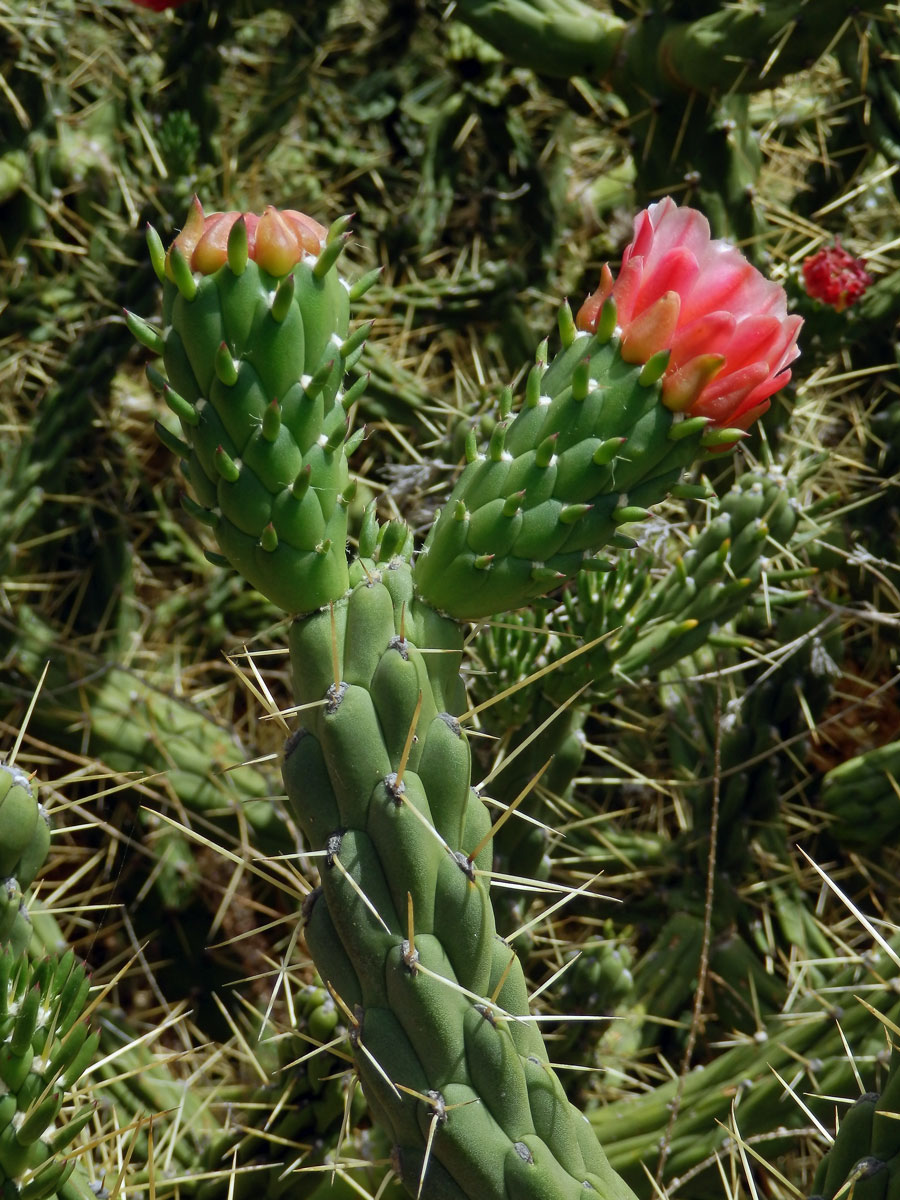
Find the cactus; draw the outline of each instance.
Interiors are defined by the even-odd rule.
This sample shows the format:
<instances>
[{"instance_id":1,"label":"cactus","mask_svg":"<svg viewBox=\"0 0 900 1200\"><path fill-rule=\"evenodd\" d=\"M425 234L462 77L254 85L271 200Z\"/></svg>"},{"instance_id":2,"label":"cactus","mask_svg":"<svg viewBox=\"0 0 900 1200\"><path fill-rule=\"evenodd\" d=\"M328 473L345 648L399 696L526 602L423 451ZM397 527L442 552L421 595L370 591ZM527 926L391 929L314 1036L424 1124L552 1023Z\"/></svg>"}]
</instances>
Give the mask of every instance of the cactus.
<instances>
[{"instance_id":1,"label":"cactus","mask_svg":"<svg viewBox=\"0 0 900 1200\"><path fill-rule=\"evenodd\" d=\"M0 762L0 945L9 944L15 956L23 953L30 936L30 923L23 902L24 894L45 862L50 848L50 822L46 811L37 799L29 777L19 768L11 763Z\"/></svg>"},{"instance_id":2,"label":"cactus","mask_svg":"<svg viewBox=\"0 0 900 1200\"><path fill-rule=\"evenodd\" d=\"M163 355L169 379L152 372L188 441L162 435L186 459L195 515L212 528L223 555L256 587L296 617L289 635L294 691L302 722L285 749L284 776L290 806L309 847L324 858L320 887L304 906L306 944L350 1026L355 1064L371 1109L391 1138L393 1166L411 1193L429 1196L574 1196L590 1188L609 1198L629 1195L562 1091L529 1013L522 964L496 935L487 884L491 867L490 818L470 783L470 752L458 719L466 707L458 676L463 642L456 619L516 608L567 580L605 543L632 546L617 530L667 493L698 453L733 443L788 377L798 325L784 313L782 294L729 249L711 244L705 222L666 201L637 220L631 258L616 285L608 272L576 322L563 309L561 354L531 371L523 407L514 419L507 395L486 456L476 452L412 568L412 538L402 521L380 526L370 509L359 534L359 558L346 567L347 436L341 378L366 332L347 335L346 292L335 271L343 222L329 234L299 213L205 214L198 205L168 253L151 233L151 256L164 287L163 332L130 315L129 326L146 347ZM708 266L704 289L734 292L731 317L717 312L703 338L702 293L691 289ZM751 317L745 306L762 304L769 317ZM686 238L689 250L668 250Z\"/></svg>"},{"instance_id":3,"label":"cactus","mask_svg":"<svg viewBox=\"0 0 900 1200\"><path fill-rule=\"evenodd\" d=\"M889 1200L900 1185L900 1073L900 1049L893 1045L886 1080L881 1093L865 1092L857 1099L843 1116L831 1147L820 1162L813 1184L814 1194L809 1200L833 1200L851 1184L851 1194L866 1200Z\"/></svg>"},{"instance_id":4,"label":"cactus","mask_svg":"<svg viewBox=\"0 0 900 1200\"><path fill-rule=\"evenodd\" d=\"M66 1186L77 1166L77 1159L63 1154L92 1118L95 1106L82 1104L71 1094L98 1047L99 1034L90 1031L85 1017L90 981L70 950L60 958L46 958L36 965L8 946L0 949L0 1074L4 1090L0 1099L0 1187L15 1200L38 1200L55 1195L67 1196ZM81 1191L73 1185L71 1194Z\"/></svg>"}]
</instances>

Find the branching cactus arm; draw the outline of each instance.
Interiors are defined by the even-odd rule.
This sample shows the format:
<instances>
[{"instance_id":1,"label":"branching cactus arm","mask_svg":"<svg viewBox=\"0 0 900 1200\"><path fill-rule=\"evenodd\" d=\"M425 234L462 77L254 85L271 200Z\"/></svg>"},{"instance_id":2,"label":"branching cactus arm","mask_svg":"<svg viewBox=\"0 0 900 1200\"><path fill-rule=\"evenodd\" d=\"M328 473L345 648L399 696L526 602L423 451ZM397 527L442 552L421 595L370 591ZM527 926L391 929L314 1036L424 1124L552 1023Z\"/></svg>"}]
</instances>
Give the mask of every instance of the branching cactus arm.
<instances>
[{"instance_id":1,"label":"branching cactus arm","mask_svg":"<svg viewBox=\"0 0 900 1200\"><path fill-rule=\"evenodd\" d=\"M514 609L568 580L605 545L630 546L618 526L640 518L676 484L693 458L734 443L789 374L798 325L785 315L783 296L725 245L711 242L704 219L666 201L641 216L618 283L608 273L575 322L563 309L561 354L533 371L522 409L512 418L511 401L485 454L470 446L470 463L414 568L412 539L402 521L379 526L372 510L362 524L358 557L348 569L345 558L349 452L342 376L365 334L347 334L347 290L335 275L341 227L329 234L299 214L203 214L198 207L168 255L153 236L150 245L165 289L163 332L130 319L143 344L163 353L170 379L157 378L182 425L184 441L166 435L185 460L196 499L187 506L213 528L224 558L296 618L289 639L299 726L285 748L284 777L291 807L311 850L322 857L321 883L304 910L307 945L350 1026L356 1066L374 1115L392 1137L394 1168L412 1195L459 1200L574 1200L592 1192L606 1200L630 1199L581 1113L566 1100L530 1011L523 969L512 947L497 936L490 898L491 820L471 781L460 668L463 643L457 620ZM723 304L710 316L704 295Z\"/></svg>"}]
</instances>

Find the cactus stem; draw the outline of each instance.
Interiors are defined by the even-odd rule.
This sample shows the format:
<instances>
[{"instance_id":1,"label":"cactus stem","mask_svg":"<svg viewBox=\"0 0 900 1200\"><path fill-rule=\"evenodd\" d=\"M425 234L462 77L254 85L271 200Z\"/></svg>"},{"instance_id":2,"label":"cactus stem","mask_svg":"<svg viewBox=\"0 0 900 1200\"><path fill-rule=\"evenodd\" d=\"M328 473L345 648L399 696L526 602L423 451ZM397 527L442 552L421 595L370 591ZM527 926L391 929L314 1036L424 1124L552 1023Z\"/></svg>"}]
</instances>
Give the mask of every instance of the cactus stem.
<instances>
[{"instance_id":1,"label":"cactus stem","mask_svg":"<svg viewBox=\"0 0 900 1200\"><path fill-rule=\"evenodd\" d=\"M382 268L378 267L368 272L350 286L349 292L349 296L351 303L358 302L370 289L378 280L382 273Z\"/></svg>"},{"instance_id":2,"label":"cactus stem","mask_svg":"<svg viewBox=\"0 0 900 1200\"><path fill-rule=\"evenodd\" d=\"M123 310L127 327L138 342L154 354L162 355L164 347L164 340L163 335L141 318L127 310Z\"/></svg>"},{"instance_id":3,"label":"cactus stem","mask_svg":"<svg viewBox=\"0 0 900 1200\"><path fill-rule=\"evenodd\" d=\"M670 349L664 349L653 354L643 365L638 377L638 382L643 386L649 387L654 385L661 379L667 368L671 354Z\"/></svg>"},{"instance_id":4,"label":"cactus stem","mask_svg":"<svg viewBox=\"0 0 900 1200\"><path fill-rule=\"evenodd\" d=\"M331 241L326 240L326 244L322 249L312 269L312 273L317 280L322 280L337 261L343 251L351 235L348 231L335 236Z\"/></svg>"},{"instance_id":5,"label":"cactus stem","mask_svg":"<svg viewBox=\"0 0 900 1200\"><path fill-rule=\"evenodd\" d=\"M551 763L553 756L552 754L538 770L516 797L504 810L480 841L466 856L468 864L473 864L492 838L494 838L505 823L513 814L519 805L532 790Z\"/></svg>"},{"instance_id":6,"label":"cactus stem","mask_svg":"<svg viewBox=\"0 0 900 1200\"><path fill-rule=\"evenodd\" d=\"M168 385L164 384L163 394L166 405L182 422L185 426L194 427L199 425L199 415L193 405Z\"/></svg>"},{"instance_id":7,"label":"cactus stem","mask_svg":"<svg viewBox=\"0 0 900 1200\"><path fill-rule=\"evenodd\" d=\"M490 999L492 1005L496 1003L512 967L516 959L515 951L510 948L510 957L495 987ZM490 1010L485 1010L483 1015L494 1025L494 1019Z\"/></svg>"},{"instance_id":8,"label":"cactus stem","mask_svg":"<svg viewBox=\"0 0 900 1200\"><path fill-rule=\"evenodd\" d=\"M709 418L698 416L673 423L668 432L668 440L676 442L692 436L705 430L709 424Z\"/></svg>"},{"instance_id":9,"label":"cactus stem","mask_svg":"<svg viewBox=\"0 0 900 1200\"><path fill-rule=\"evenodd\" d=\"M277 549L279 540L277 533L272 522L269 522L262 531L260 538L260 544L262 548L268 552L273 552Z\"/></svg>"},{"instance_id":10,"label":"cactus stem","mask_svg":"<svg viewBox=\"0 0 900 1200\"><path fill-rule=\"evenodd\" d=\"M245 219L242 214L232 226L227 239L226 260L229 268L235 276L241 276L246 268L249 257L249 246Z\"/></svg>"},{"instance_id":11,"label":"cactus stem","mask_svg":"<svg viewBox=\"0 0 900 1200\"><path fill-rule=\"evenodd\" d=\"M417 701L396 772L394 787L401 788L409 757L415 736L423 700L423 691L419 689Z\"/></svg>"},{"instance_id":12,"label":"cactus stem","mask_svg":"<svg viewBox=\"0 0 900 1200\"><path fill-rule=\"evenodd\" d=\"M507 386L502 389L499 400L499 413L501 420L505 420L510 414L512 410L513 396L512 389Z\"/></svg>"},{"instance_id":13,"label":"cactus stem","mask_svg":"<svg viewBox=\"0 0 900 1200\"><path fill-rule=\"evenodd\" d=\"M329 980L324 980L325 986L335 1003L343 1013L347 1019L347 1024L352 1036L357 1035L360 1027L360 1022L356 1015L354 1014Z\"/></svg>"},{"instance_id":14,"label":"cactus stem","mask_svg":"<svg viewBox=\"0 0 900 1200\"><path fill-rule=\"evenodd\" d=\"M173 281L183 298L188 301L194 300L197 290L197 285L187 260L177 245L173 245L169 250L167 262Z\"/></svg>"},{"instance_id":15,"label":"cactus stem","mask_svg":"<svg viewBox=\"0 0 900 1200\"><path fill-rule=\"evenodd\" d=\"M592 505L585 503L581 503L564 506L560 511L558 520L563 524L572 525L576 523L587 513L591 510Z\"/></svg>"},{"instance_id":16,"label":"cactus stem","mask_svg":"<svg viewBox=\"0 0 900 1200\"><path fill-rule=\"evenodd\" d=\"M572 396L575 401L584 401L588 396L590 389L590 358L584 358L576 365L572 377Z\"/></svg>"},{"instance_id":17,"label":"cactus stem","mask_svg":"<svg viewBox=\"0 0 900 1200\"><path fill-rule=\"evenodd\" d=\"M421 1200L422 1192L425 1180L427 1168L431 1157L434 1136L438 1125L441 1119L441 1113L436 1110L432 1115L429 1126L420 1174L417 1187L416 1196L416 1200Z\"/></svg>"},{"instance_id":18,"label":"cactus stem","mask_svg":"<svg viewBox=\"0 0 900 1200\"><path fill-rule=\"evenodd\" d=\"M333 685L336 692L340 690L341 680L341 675L338 651L338 644L334 603L332 601L329 605L331 652Z\"/></svg>"},{"instance_id":19,"label":"cactus stem","mask_svg":"<svg viewBox=\"0 0 900 1200\"><path fill-rule=\"evenodd\" d=\"M478 456L477 440L474 428L470 428L467 433L465 444L465 458L467 465L476 461Z\"/></svg>"},{"instance_id":20,"label":"cactus stem","mask_svg":"<svg viewBox=\"0 0 900 1200\"><path fill-rule=\"evenodd\" d=\"M538 445L535 456L535 465L540 468L544 468L548 467L555 456L555 452L558 438L558 433L553 433L546 438Z\"/></svg>"},{"instance_id":21,"label":"cactus stem","mask_svg":"<svg viewBox=\"0 0 900 1200\"><path fill-rule=\"evenodd\" d=\"M275 321L280 324L285 320L292 304L295 290L295 280L293 274L289 274L282 279L277 286L270 308L270 314Z\"/></svg>"},{"instance_id":22,"label":"cactus stem","mask_svg":"<svg viewBox=\"0 0 900 1200\"><path fill-rule=\"evenodd\" d=\"M368 321L361 325L340 344L340 353L346 359L350 357L354 352L361 347L371 333L374 322Z\"/></svg>"},{"instance_id":23,"label":"cactus stem","mask_svg":"<svg viewBox=\"0 0 900 1200\"><path fill-rule=\"evenodd\" d=\"M217 378L225 385L231 387L238 381L238 369L230 350L225 341L222 341L215 354L214 367Z\"/></svg>"},{"instance_id":24,"label":"cactus stem","mask_svg":"<svg viewBox=\"0 0 900 1200\"><path fill-rule=\"evenodd\" d=\"M272 401L263 414L261 430L263 436L268 442L273 443L276 441L281 427L281 409L276 397Z\"/></svg>"},{"instance_id":25,"label":"cactus stem","mask_svg":"<svg viewBox=\"0 0 900 1200\"><path fill-rule=\"evenodd\" d=\"M610 340L615 332L617 324L617 307L614 299L610 296L605 301L602 306L597 323L595 335L598 344L605 344Z\"/></svg>"},{"instance_id":26,"label":"cactus stem","mask_svg":"<svg viewBox=\"0 0 900 1200\"><path fill-rule=\"evenodd\" d=\"M371 1064L394 1094L398 1101L402 1101L402 1097L398 1089L385 1070L364 1044L357 1033L355 1045L362 1053L364 1053ZM359 1027L359 1023L357 1020L356 1024L357 1030ZM351 1031L351 1042L353 1042L353 1034Z\"/></svg>"},{"instance_id":27,"label":"cactus stem","mask_svg":"<svg viewBox=\"0 0 900 1200\"><path fill-rule=\"evenodd\" d=\"M574 342L578 332L568 301L565 300L558 311L558 327L563 348L569 348Z\"/></svg>"},{"instance_id":28,"label":"cactus stem","mask_svg":"<svg viewBox=\"0 0 900 1200\"><path fill-rule=\"evenodd\" d=\"M407 943L404 958L408 965L412 971L412 963L418 961L418 955L415 948L414 937L414 905L411 892L407 891Z\"/></svg>"},{"instance_id":29,"label":"cactus stem","mask_svg":"<svg viewBox=\"0 0 900 1200\"><path fill-rule=\"evenodd\" d=\"M216 468L223 479L228 482L233 483L237 481L240 475L240 469L237 463L230 457L221 444L215 450L214 460Z\"/></svg>"},{"instance_id":30,"label":"cactus stem","mask_svg":"<svg viewBox=\"0 0 900 1200\"><path fill-rule=\"evenodd\" d=\"M344 452L346 457L349 458L355 453L364 439L366 432L366 426L360 426L356 431L347 438Z\"/></svg>"},{"instance_id":31,"label":"cactus stem","mask_svg":"<svg viewBox=\"0 0 900 1200\"><path fill-rule=\"evenodd\" d=\"M592 460L596 466L606 466L616 457L618 453L625 444L627 439L622 437L608 439L602 442L593 453Z\"/></svg>"},{"instance_id":32,"label":"cactus stem","mask_svg":"<svg viewBox=\"0 0 900 1200\"><path fill-rule=\"evenodd\" d=\"M166 279L165 268L165 250L161 239L155 227L148 223L146 229L146 238L152 267L160 283L165 283Z\"/></svg>"},{"instance_id":33,"label":"cactus stem","mask_svg":"<svg viewBox=\"0 0 900 1200\"><path fill-rule=\"evenodd\" d=\"M346 869L339 856L335 855L333 859L333 865L337 867L352 888L385 931L390 934L391 930L371 900L365 893L359 884Z\"/></svg>"},{"instance_id":34,"label":"cactus stem","mask_svg":"<svg viewBox=\"0 0 900 1200\"><path fill-rule=\"evenodd\" d=\"M366 373L355 381L341 396L340 401L345 412L349 412L350 408L359 400L365 391L370 379L370 374Z\"/></svg>"},{"instance_id":35,"label":"cactus stem","mask_svg":"<svg viewBox=\"0 0 900 1200\"><path fill-rule=\"evenodd\" d=\"M172 453L183 459L190 455L190 446L185 442L179 438L164 425L160 421L156 421L154 426L156 434L161 443Z\"/></svg>"}]
</instances>

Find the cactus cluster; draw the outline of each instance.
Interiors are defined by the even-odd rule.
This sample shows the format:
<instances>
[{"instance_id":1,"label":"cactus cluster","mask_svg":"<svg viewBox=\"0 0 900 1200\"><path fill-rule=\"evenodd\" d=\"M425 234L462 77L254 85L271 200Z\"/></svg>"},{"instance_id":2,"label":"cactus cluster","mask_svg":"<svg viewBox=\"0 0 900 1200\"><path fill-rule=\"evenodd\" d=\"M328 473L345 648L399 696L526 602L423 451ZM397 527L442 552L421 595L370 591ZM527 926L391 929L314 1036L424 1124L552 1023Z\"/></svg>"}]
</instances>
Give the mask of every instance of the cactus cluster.
<instances>
[{"instance_id":1,"label":"cactus cluster","mask_svg":"<svg viewBox=\"0 0 900 1200\"><path fill-rule=\"evenodd\" d=\"M0 1097L0 1186L14 1200L39 1200L56 1195L66 1197L66 1184L76 1167L76 1157L65 1158L64 1150L91 1120L95 1106L79 1102L71 1093L96 1053L100 1035L90 1030L85 1013L91 982L71 951L56 959L46 958L36 964L8 947L0 950L0 1079L4 1088Z\"/></svg>"},{"instance_id":2,"label":"cactus cluster","mask_svg":"<svg viewBox=\"0 0 900 1200\"><path fill-rule=\"evenodd\" d=\"M895 609L896 407L884 366L895 358L894 11L882 0L847 18L846 4L680 1L587 8L580 0L462 0L452 16L313 4L302 21L279 1L68 0L21 23L0 10L0 257L10 279L0 323L5 351L0 417L11 448L0 463L0 718L13 746L0 770L0 1189L5 1200L149 1197L476 1200L667 1194L707 1200L733 1195L890 1196L899 1176L895 1141L897 998ZM173 227L195 189L230 211L191 210L172 246L150 231L150 264L135 265L146 222ZM803 316L803 381L763 414L792 371ZM623 256L624 211L649 203ZM298 210L359 216L324 227ZM342 280L344 246L365 263ZM89 985L65 944L92 960Z\"/></svg>"}]
</instances>

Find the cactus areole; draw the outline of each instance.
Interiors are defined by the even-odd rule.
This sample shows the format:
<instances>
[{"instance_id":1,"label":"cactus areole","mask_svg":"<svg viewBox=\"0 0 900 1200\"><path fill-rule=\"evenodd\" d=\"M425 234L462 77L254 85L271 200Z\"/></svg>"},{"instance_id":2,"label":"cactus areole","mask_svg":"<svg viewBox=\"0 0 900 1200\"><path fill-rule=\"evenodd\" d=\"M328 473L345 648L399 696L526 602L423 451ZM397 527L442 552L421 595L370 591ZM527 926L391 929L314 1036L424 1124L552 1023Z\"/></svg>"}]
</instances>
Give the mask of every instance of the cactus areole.
<instances>
[{"instance_id":1,"label":"cactus areole","mask_svg":"<svg viewBox=\"0 0 900 1200\"><path fill-rule=\"evenodd\" d=\"M635 544L618 528L644 517L648 506L663 500L701 451L720 452L734 444L769 405L771 394L788 382L801 318L787 314L785 290L762 276L730 243L712 239L706 218L668 198L640 213L617 280L604 266L599 289L583 303L575 323L566 309L559 325L564 349L548 366L540 357L528 380L523 407L497 425L485 452L469 447L467 467L432 530L416 568L417 588L427 600L455 617L476 619L519 607L587 568L606 569L593 555L607 545L626 548Z\"/></svg>"}]
</instances>

